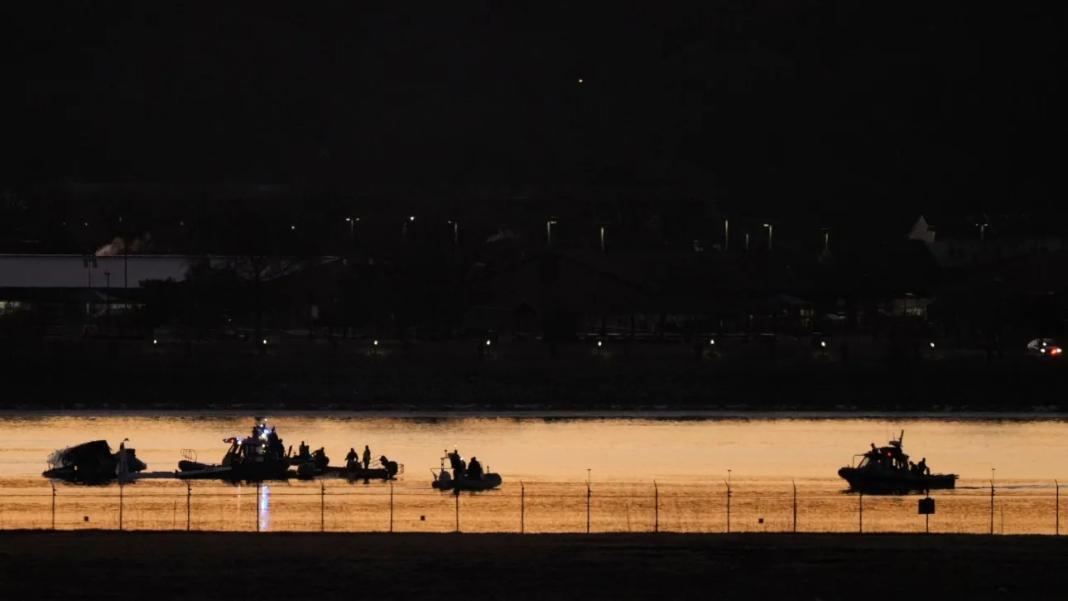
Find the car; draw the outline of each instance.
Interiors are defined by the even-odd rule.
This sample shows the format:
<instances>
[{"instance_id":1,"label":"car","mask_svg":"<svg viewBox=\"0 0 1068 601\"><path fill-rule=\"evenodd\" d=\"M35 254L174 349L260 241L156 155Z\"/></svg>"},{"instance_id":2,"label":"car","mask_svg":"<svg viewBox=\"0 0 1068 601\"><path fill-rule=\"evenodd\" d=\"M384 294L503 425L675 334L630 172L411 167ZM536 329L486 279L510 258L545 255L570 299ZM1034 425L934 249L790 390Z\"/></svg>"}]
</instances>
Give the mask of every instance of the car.
<instances>
[{"instance_id":1,"label":"car","mask_svg":"<svg viewBox=\"0 0 1068 601\"><path fill-rule=\"evenodd\" d=\"M1042 359L1056 359L1062 356L1064 351L1063 347L1055 340L1051 338L1037 338L1030 341L1026 347L1027 355Z\"/></svg>"}]
</instances>

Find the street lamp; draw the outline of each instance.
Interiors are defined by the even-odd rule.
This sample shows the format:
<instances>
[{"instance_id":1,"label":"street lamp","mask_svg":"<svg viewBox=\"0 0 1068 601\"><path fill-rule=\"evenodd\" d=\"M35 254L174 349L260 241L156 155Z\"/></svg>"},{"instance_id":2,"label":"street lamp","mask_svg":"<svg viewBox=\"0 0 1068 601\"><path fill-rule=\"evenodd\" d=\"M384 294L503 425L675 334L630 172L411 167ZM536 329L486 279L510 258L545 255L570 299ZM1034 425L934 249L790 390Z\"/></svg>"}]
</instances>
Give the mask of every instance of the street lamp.
<instances>
[{"instance_id":1,"label":"street lamp","mask_svg":"<svg viewBox=\"0 0 1068 601\"><path fill-rule=\"evenodd\" d=\"M350 232L350 246L355 247L356 242L355 233L356 224L360 222L360 217L345 217L345 222L348 224Z\"/></svg>"},{"instance_id":2,"label":"street lamp","mask_svg":"<svg viewBox=\"0 0 1068 601\"><path fill-rule=\"evenodd\" d=\"M458 236L459 224L458 220L449 220L448 224L452 226L453 234L453 239L454 247L458 249Z\"/></svg>"}]
</instances>

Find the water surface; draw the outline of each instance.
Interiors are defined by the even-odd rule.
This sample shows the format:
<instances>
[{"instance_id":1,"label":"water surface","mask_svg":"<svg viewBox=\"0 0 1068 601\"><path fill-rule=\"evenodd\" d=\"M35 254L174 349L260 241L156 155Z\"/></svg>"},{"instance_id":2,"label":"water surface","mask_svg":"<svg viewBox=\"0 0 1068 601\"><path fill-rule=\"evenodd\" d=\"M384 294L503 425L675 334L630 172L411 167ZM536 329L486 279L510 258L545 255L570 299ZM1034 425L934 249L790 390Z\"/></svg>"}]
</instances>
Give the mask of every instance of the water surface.
<instances>
[{"instance_id":1,"label":"water surface","mask_svg":"<svg viewBox=\"0 0 1068 601\"><path fill-rule=\"evenodd\" d=\"M305 441L314 448L324 447L334 463L341 463L347 450L369 444L376 457L383 453L405 465L405 472L392 487L392 527L396 530L446 531L456 529L456 498L430 490L431 468L438 468L443 450L456 448L502 474L506 485L497 491L461 496L460 527L465 530L583 531L587 523L587 477L590 482L589 519L591 530L646 530L723 531L727 526L727 485L731 481L731 530L788 530L794 527L794 485L797 489L797 527L804 531L923 530L912 497L864 497L846 493L835 471L873 443L881 444L905 430L905 449L916 461L925 456L933 470L960 474L959 490L938 493L939 508L931 523L936 531L989 531L993 514L995 532L1052 532L1056 527L1056 479L1068 480L1068 423L1065 419L887 418L761 416L757 417L653 415L621 417L461 417L278 413L268 416L288 446ZM152 480L125 486L120 504L117 487L58 486L57 527L117 527L121 508L123 528L145 528L389 530L391 486L384 483L311 482L273 483L259 488L198 482L191 491L175 480ZM0 527L51 527L51 485L39 475L51 450L91 439L107 439L115 448L124 437L153 471L172 471L185 448L204 461L219 461L226 447L223 437L248 434L253 416L240 413L54 415L29 413L0 414ZM993 512L990 507L990 477L997 487Z\"/></svg>"}]
</instances>

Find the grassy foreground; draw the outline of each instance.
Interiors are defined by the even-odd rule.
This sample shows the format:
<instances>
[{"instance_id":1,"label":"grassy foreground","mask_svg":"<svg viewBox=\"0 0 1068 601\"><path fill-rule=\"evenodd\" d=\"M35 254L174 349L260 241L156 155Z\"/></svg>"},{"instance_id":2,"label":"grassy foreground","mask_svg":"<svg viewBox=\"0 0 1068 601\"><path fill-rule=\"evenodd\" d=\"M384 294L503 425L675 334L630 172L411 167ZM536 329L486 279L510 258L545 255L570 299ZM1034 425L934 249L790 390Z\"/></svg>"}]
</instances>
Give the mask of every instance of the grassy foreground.
<instances>
[{"instance_id":1,"label":"grassy foreground","mask_svg":"<svg viewBox=\"0 0 1068 601\"><path fill-rule=\"evenodd\" d=\"M58 532L0 532L0 599L100 598L105 599L434 599L609 599L628 598L673 599L1062 599L1068 583L1068 538L998 536L806 535L565 535L287 534Z\"/></svg>"}]
</instances>

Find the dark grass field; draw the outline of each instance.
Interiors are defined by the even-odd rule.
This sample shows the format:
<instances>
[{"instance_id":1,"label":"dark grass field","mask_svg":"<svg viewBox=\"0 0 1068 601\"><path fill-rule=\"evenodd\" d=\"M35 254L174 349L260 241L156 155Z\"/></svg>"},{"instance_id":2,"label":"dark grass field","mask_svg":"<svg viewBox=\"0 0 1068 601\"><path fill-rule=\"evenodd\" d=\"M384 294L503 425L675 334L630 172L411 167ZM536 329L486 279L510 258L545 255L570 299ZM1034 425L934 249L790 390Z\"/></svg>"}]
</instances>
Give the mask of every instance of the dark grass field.
<instances>
[{"instance_id":1,"label":"dark grass field","mask_svg":"<svg viewBox=\"0 0 1068 601\"><path fill-rule=\"evenodd\" d=\"M636 599L1064 599L1068 593L1068 538L1023 537L880 535L500 535L270 534L51 532L0 532L0 599L323 599Z\"/></svg>"}]
</instances>

